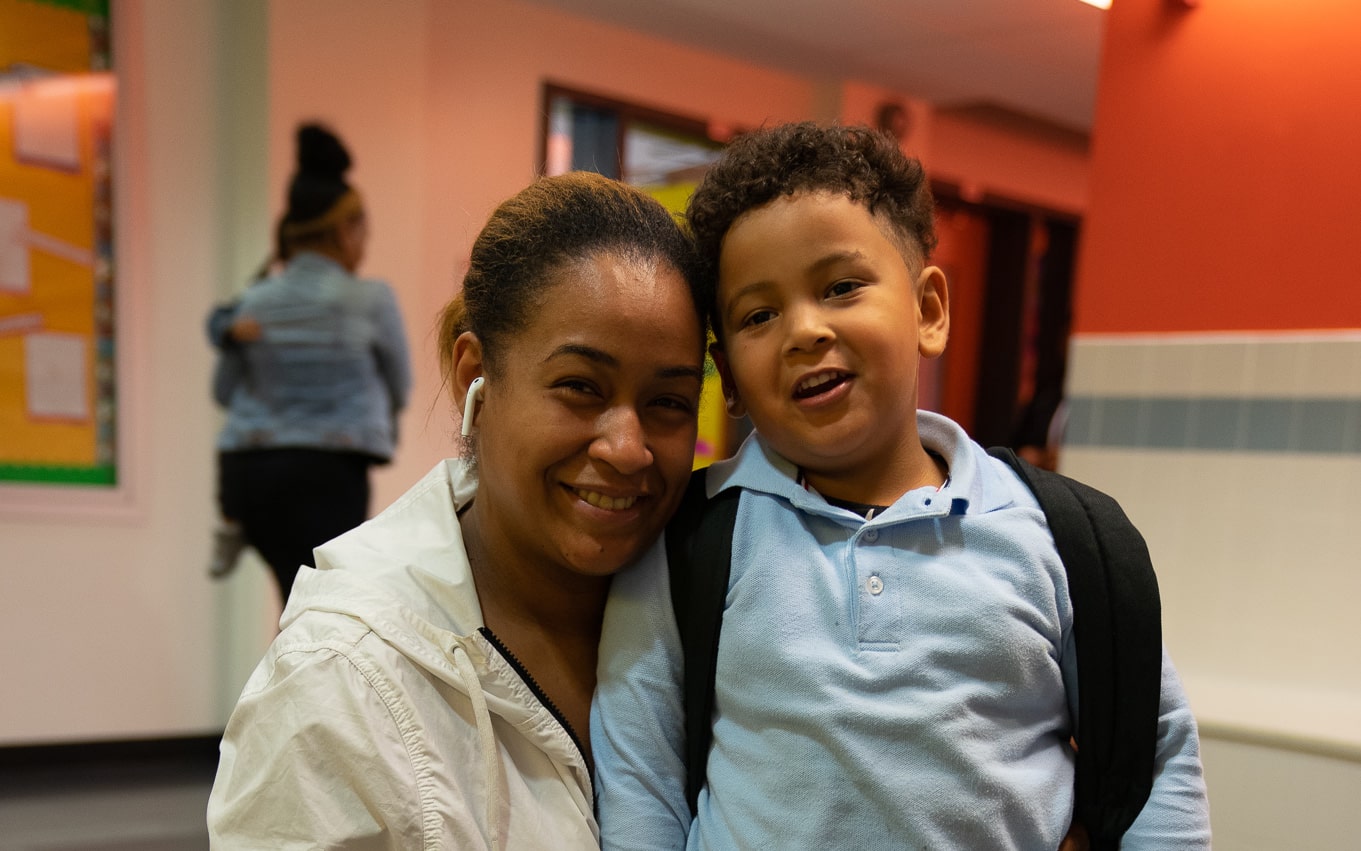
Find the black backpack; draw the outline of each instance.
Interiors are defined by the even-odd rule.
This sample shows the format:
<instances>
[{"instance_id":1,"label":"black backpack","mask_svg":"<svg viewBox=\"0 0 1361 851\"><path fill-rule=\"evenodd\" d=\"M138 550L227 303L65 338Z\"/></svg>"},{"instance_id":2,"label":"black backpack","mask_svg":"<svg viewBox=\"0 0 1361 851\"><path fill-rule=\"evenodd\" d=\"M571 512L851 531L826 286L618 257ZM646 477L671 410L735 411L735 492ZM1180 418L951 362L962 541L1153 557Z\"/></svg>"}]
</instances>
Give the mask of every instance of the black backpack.
<instances>
[{"instance_id":1,"label":"black backpack","mask_svg":"<svg viewBox=\"0 0 1361 851\"><path fill-rule=\"evenodd\" d=\"M1077 744L1075 819L1087 829L1093 850L1118 849L1121 837L1147 802L1152 786L1160 702L1162 652L1160 603L1156 580L1145 541L1113 498L1073 479L1034 467L1003 447L988 450L1013 468L1034 493L1043 510L1066 571L1073 607L1079 683L1079 730ZM731 563L731 541L741 489L729 487L710 500L705 495L705 469L693 475L681 506L666 531L673 606L684 654L686 791L692 814L705 779L714 704L715 665Z\"/></svg>"}]
</instances>

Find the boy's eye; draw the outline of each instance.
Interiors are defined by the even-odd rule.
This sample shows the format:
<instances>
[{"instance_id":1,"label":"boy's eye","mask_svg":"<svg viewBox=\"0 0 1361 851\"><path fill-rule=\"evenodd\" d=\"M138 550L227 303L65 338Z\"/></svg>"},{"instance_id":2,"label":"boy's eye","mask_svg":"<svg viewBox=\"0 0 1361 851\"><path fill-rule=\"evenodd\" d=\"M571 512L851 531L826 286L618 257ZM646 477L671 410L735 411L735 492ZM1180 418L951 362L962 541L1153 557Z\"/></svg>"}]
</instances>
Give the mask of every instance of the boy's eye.
<instances>
[{"instance_id":1,"label":"boy's eye","mask_svg":"<svg viewBox=\"0 0 1361 851\"><path fill-rule=\"evenodd\" d=\"M849 280L842 280L834 283L827 289L827 297L833 298L850 294L862 286L860 282Z\"/></svg>"},{"instance_id":2,"label":"boy's eye","mask_svg":"<svg viewBox=\"0 0 1361 851\"><path fill-rule=\"evenodd\" d=\"M774 311L767 309L760 309L747 314L742 321L742 327L752 327L763 324L772 320L775 316Z\"/></svg>"}]
</instances>

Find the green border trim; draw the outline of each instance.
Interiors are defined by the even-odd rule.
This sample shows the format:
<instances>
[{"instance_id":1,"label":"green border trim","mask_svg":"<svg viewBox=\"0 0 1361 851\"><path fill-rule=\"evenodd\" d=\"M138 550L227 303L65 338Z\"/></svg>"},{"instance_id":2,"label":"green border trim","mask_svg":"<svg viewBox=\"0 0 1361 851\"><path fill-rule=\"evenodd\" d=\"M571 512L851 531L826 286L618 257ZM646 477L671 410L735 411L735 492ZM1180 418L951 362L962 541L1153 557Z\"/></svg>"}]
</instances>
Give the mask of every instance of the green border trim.
<instances>
[{"instance_id":1,"label":"green border trim","mask_svg":"<svg viewBox=\"0 0 1361 851\"><path fill-rule=\"evenodd\" d=\"M64 485L88 485L111 486L117 484L115 467L111 464L88 467L6 464L0 463L0 483L26 483Z\"/></svg>"},{"instance_id":2,"label":"green border trim","mask_svg":"<svg viewBox=\"0 0 1361 851\"><path fill-rule=\"evenodd\" d=\"M109 10L109 0L29 0L33 2L69 9L88 15L94 15L107 18Z\"/></svg>"}]
</instances>

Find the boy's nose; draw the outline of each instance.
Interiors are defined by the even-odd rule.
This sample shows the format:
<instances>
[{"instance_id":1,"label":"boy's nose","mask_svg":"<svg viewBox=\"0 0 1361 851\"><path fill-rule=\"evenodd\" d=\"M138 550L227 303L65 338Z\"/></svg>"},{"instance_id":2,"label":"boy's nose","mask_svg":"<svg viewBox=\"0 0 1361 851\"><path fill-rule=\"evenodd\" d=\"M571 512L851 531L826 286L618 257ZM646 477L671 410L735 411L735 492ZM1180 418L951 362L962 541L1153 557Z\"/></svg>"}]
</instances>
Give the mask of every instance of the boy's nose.
<instances>
[{"instance_id":1,"label":"boy's nose","mask_svg":"<svg viewBox=\"0 0 1361 851\"><path fill-rule=\"evenodd\" d=\"M589 457L606 463L622 474L633 474L645 469L653 463L653 454L648 445L647 436L637 412L630 407L621 406L608 410L599 420L599 433L588 449Z\"/></svg>"},{"instance_id":2,"label":"boy's nose","mask_svg":"<svg viewBox=\"0 0 1361 851\"><path fill-rule=\"evenodd\" d=\"M835 339L835 333L820 310L809 308L792 311L787 314L789 319L789 331L787 341L787 353L794 353L814 351Z\"/></svg>"}]
</instances>

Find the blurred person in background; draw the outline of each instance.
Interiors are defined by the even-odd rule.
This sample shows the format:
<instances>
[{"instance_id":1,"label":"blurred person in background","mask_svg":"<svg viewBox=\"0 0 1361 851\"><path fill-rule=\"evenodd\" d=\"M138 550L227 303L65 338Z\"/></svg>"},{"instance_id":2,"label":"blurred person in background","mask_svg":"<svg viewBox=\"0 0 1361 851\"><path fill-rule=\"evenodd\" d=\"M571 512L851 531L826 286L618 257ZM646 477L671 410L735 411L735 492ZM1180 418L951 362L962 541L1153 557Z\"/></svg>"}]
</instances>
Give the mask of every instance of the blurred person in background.
<instances>
[{"instance_id":1,"label":"blurred person in background","mask_svg":"<svg viewBox=\"0 0 1361 851\"><path fill-rule=\"evenodd\" d=\"M321 124L305 124L297 129L297 169L289 184L287 209L276 231L282 269L246 289L229 322L221 322L224 345L214 393L227 409L227 421L219 437L219 500L222 517L237 524L244 543L256 549L274 573L282 602L286 605L299 566L314 564L313 548L365 521L370 505L370 466L389 462L395 449L397 416L408 400L411 378L407 341L396 299L386 282L356 277L369 234L362 198L344 179L353 161L340 139ZM228 542L215 556L214 573L222 561L234 562Z\"/></svg>"}]
</instances>

